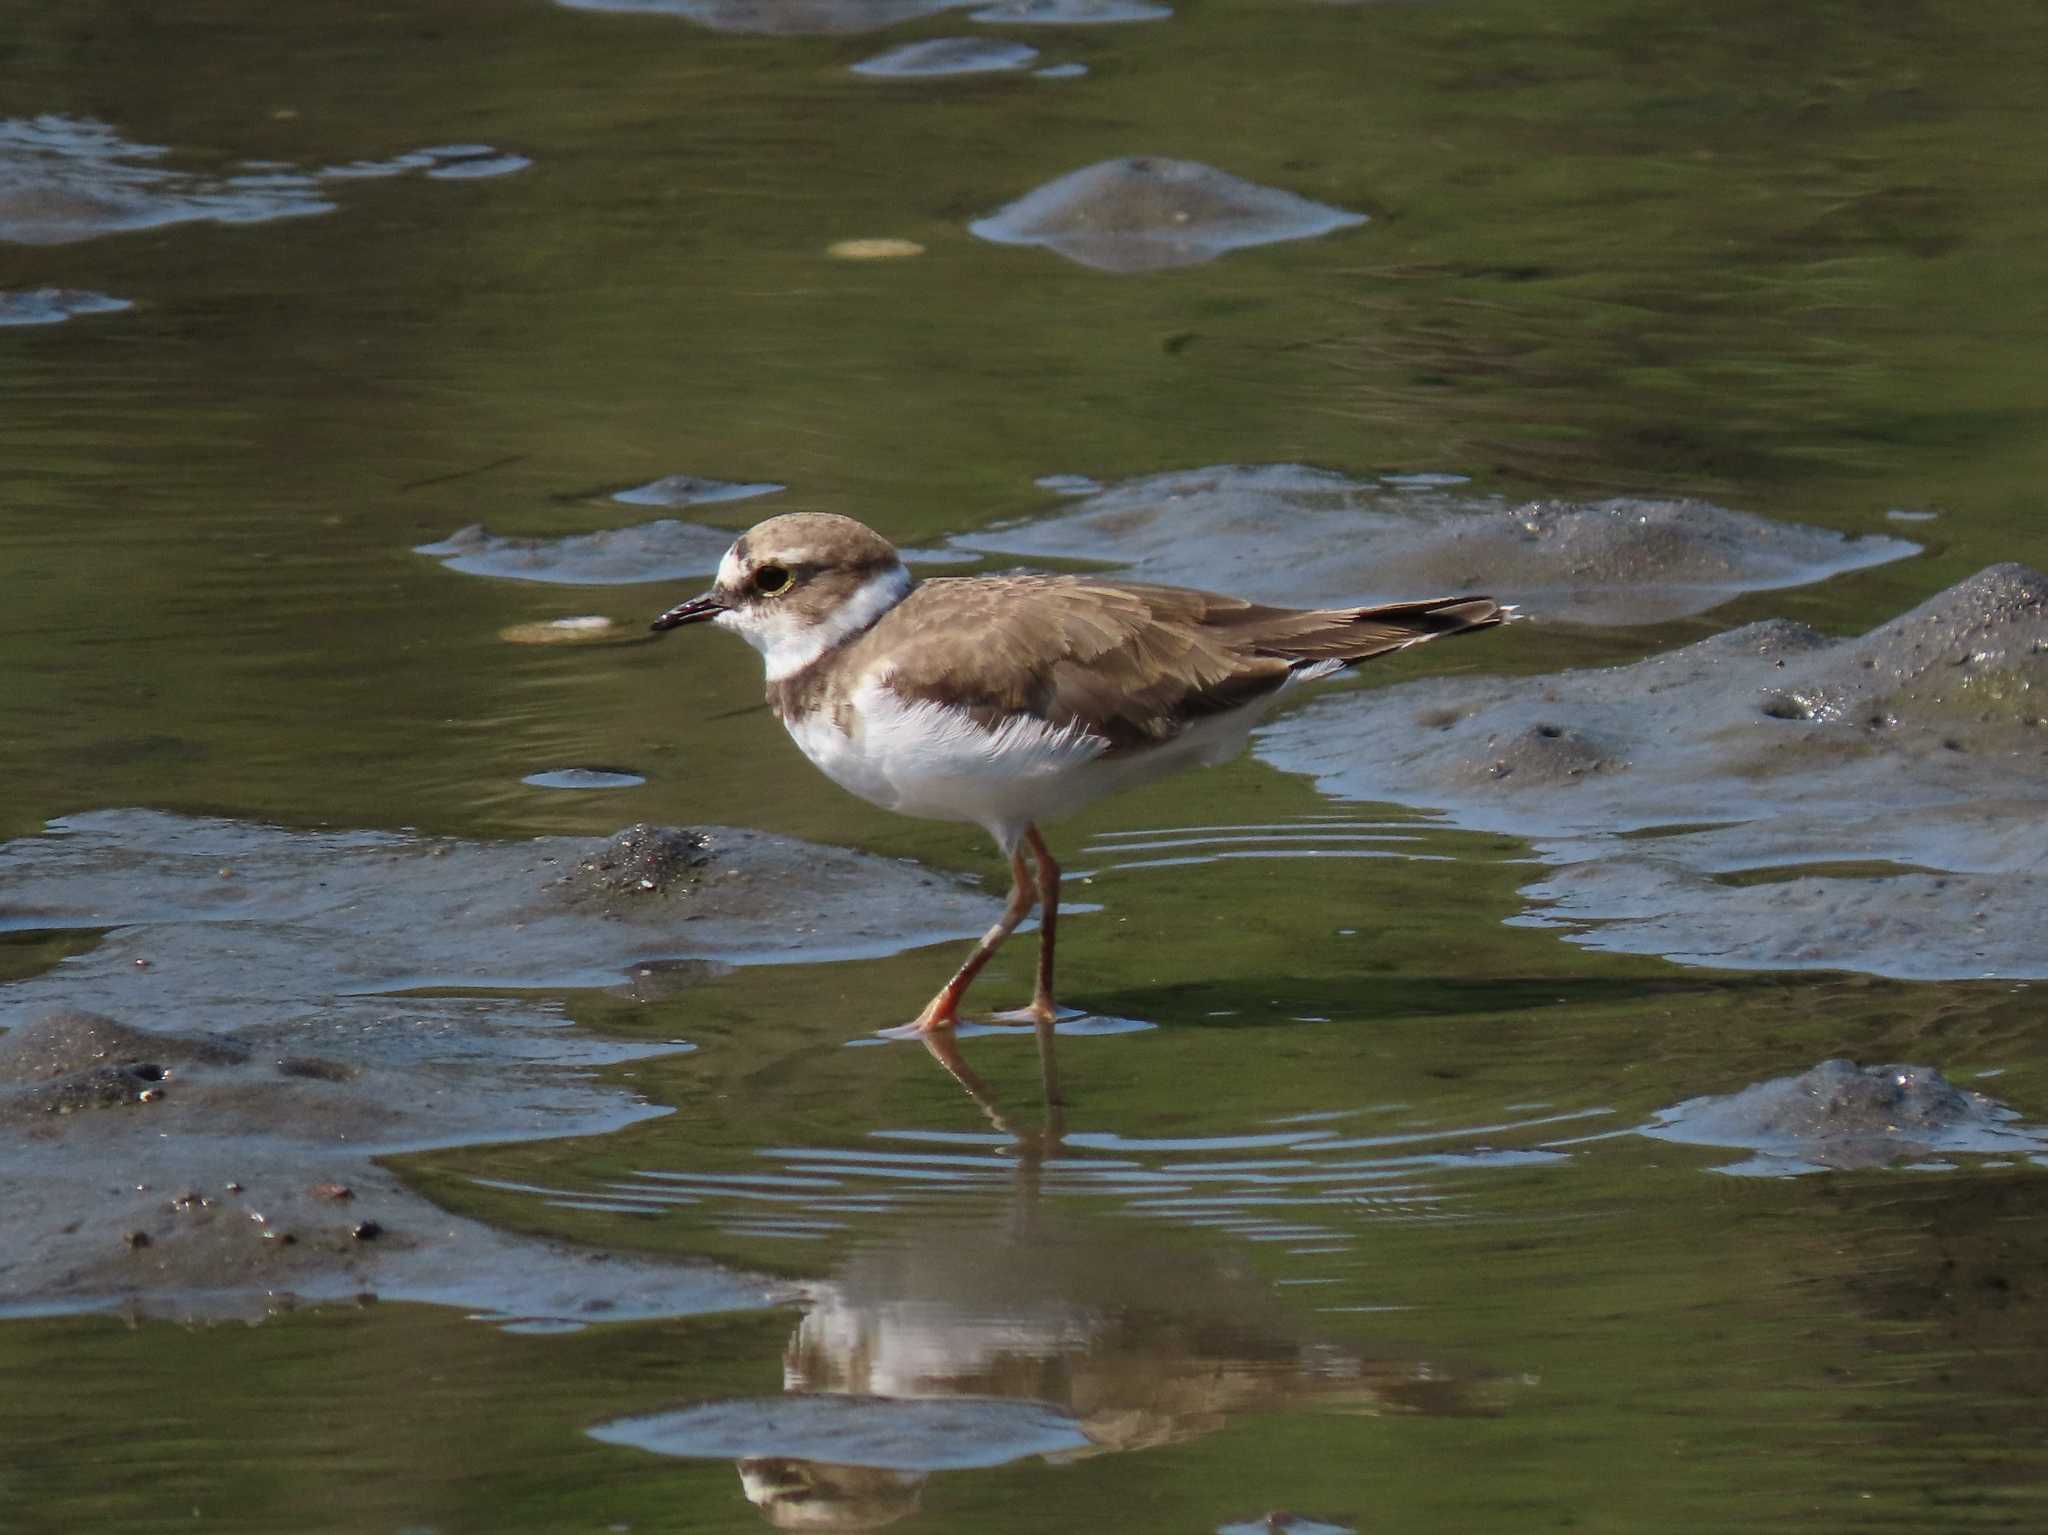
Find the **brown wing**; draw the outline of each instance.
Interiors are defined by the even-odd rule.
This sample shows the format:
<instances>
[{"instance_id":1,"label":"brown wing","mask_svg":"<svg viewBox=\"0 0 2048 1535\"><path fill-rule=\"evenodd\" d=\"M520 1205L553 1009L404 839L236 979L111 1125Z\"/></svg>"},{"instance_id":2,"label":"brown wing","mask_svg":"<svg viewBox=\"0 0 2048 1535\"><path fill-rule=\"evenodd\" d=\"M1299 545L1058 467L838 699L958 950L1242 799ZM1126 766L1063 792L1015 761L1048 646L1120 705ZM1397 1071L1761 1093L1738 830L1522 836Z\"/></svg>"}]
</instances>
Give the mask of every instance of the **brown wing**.
<instances>
[{"instance_id":1,"label":"brown wing","mask_svg":"<svg viewBox=\"0 0 2048 1535\"><path fill-rule=\"evenodd\" d=\"M1133 750L1170 739L1195 720L1238 708L1278 689L1297 671L1324 663L1343 665L1449 633L1499 624L1505 612L1488 598L1463 598L1338 610L1288 610L1195 590L1067 576L1014 575L926 580L856 644L888 653L892 688L906 696L950 703L993 725L1019 711L1060 726L1078 725L1108 740L1112 751Z\"/></svg>"}]
</instances>

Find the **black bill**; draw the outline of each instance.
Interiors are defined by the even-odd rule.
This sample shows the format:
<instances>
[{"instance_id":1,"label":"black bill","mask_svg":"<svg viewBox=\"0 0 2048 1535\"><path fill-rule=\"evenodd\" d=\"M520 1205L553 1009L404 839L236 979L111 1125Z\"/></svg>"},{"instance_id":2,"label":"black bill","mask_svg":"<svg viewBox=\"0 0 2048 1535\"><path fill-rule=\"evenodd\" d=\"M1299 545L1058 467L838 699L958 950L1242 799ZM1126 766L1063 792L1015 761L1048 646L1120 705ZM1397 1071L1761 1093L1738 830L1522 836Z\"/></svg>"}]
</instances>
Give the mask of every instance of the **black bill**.
<instances>
[{"instance_id":1,"label":"black bill","mask_svg":"<svg viewBox=\"0 0 2048 1535\"><path fill-rule=\"evenodd\" d=\"M660 632L689 624L713 619L728 608L710 593L706 593L671 608L652 622L651 629Z\"/></svg>"}]
</instances>

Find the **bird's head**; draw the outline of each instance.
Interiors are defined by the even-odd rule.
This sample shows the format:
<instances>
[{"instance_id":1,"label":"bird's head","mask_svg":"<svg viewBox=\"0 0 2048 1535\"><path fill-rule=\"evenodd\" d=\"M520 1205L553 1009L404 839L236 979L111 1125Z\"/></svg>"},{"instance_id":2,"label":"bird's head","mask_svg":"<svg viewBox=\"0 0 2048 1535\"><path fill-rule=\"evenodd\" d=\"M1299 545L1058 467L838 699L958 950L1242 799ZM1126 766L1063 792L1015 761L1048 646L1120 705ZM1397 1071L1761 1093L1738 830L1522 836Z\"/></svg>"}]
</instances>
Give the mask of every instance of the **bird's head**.
<instances>
[{"instance_id":1,"label":"bird's head","mask_svg":"<svg viewBox=\"0 0 2048 1535\"><path fill-rule=\"evenodd\" d=\"M892 544L855 519L824 513L794 513L763 521L737 539L723 557L712 589L668 610L651 624L655 632L709 620L739 633L763 655L770 682L795 674L832 649L864 631L907 594L912 581Z\"/></svg>"}]
</instances>

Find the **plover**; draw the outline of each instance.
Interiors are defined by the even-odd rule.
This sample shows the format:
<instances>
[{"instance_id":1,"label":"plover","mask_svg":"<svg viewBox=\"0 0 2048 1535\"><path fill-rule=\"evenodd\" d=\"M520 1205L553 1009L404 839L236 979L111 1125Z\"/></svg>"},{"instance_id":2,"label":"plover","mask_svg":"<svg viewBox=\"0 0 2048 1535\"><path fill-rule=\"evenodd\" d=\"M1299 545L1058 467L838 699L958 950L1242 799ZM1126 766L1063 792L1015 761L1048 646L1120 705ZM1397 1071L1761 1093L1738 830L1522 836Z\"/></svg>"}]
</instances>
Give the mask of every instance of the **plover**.
<instances>
[{"instance_id":1,"label":"plover","mask_svg":"<svg viewBox=\"0 0 2048 1535\"><path fill-rule=\"evenodd\" d=\"M1351 608L1292 610L1202 591L1077 575L1015 573L913 581L892 544L862 523L841 515L796 512L760 522L732 544L709 591L667 610L651 625L657 632L708 620L737 632L763 655L769 703L803 753L833 781L873 804L911 816L980 824L1009 860L1013 885L1001 916L913 1024L925 1036L952 1029L970 983L1035 904L1042 913L1036 982L1027 1015L1045 1043L1057 1014L1052 990L1060 873L1039 826L1103 797L1192 765L1222 763L1240 752L1251 729L1292 686L1434 638L1500 625L1514 610L1486 596L1466 596Z\"/></svg>"}]
</instances>

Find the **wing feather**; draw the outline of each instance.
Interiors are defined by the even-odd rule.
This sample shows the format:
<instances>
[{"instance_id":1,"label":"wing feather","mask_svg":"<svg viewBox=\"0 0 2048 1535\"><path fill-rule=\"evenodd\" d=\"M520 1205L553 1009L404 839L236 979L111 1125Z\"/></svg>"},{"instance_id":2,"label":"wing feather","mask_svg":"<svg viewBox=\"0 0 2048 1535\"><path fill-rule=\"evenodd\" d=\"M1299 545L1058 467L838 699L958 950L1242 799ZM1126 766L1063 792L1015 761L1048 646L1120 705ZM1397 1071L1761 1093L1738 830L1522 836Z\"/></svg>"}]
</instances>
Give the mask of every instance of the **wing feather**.
<instances>
[{"instance_id":1,"label":"wing feather","mask_svg":"<svg viewBox=\"0 0 2048 1535\"><path fill-rule=\"evenodd\" d=\"M1078 727L1107 741L1110 751L1135 750L1171 739L1196 720L1245 706L1275 692L1299 672L1343 666L1444 635L1499 624L1507 612L1487 597L1468 597L1350 609L1290 610L1188 589L1069 576L1017 575L926 580L856 643L870 665L885 663L889 686L903 696L960 707L991 728L1020 711L1060 728Z\"/></svg>"}]
</instances>

